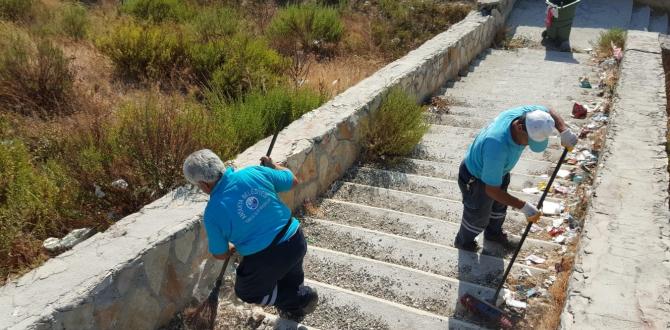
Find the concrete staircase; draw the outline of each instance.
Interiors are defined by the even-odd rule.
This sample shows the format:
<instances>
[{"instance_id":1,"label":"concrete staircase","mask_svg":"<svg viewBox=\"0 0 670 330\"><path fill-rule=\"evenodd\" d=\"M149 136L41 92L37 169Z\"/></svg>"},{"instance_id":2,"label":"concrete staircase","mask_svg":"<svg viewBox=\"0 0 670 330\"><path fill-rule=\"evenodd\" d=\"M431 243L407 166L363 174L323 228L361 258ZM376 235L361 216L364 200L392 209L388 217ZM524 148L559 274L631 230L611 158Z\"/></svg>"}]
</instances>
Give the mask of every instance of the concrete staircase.
<instances>
[{"instance_id":1,"label":"concrete staircase","mask_svg":"<svg viewBox=\"0 0 670 330\"><path fill-rule=\"evenodd\" d=\"M466 313L458 303L458 298L466 292L485 299L492 297L508 261L510 251L480 238L481 251L473 253L456 249L451 245L459 226L462 209L460 192L456 180L459 164L468 145L479 130L505 108L525 104L547 104L569 119L573 99L588 104L597 101L596 90L581 89L577 84L578 77L586 75L595 79L588 55L547 52L538 50L521 49L516 51L488 50L470 66L469 73L458 82L450 84L441 94L457 104L446 114L428 114L431 128L411 156L397 164L383 168L366 164L352 168L301 221L310 246L305 261L306 283L317 288L322 295L322 302L316 312L305 319L305 326L322 329L474 329L487 326ZM562 246L552 241L544 229L531 234L510 277L528 287L542 287L562 254ZM525 153L515 170L510 188L520 199L537 200L539 196L523 194L520 189L537 186L551 172L560 154L558 140L552 140L550 150L542 154ZM504 228L517 236L525 226L524 216L510 209ZM530 253L546 258L547 262L534 265L523 262ZM544 217L539 224L543 229L559 217ZM559 203L563 197L552 195L548 200ZM583 123L578 120L571 120L575 126ZM560 182L568 187L572 183Z\"/></svg>"}]
</instances>

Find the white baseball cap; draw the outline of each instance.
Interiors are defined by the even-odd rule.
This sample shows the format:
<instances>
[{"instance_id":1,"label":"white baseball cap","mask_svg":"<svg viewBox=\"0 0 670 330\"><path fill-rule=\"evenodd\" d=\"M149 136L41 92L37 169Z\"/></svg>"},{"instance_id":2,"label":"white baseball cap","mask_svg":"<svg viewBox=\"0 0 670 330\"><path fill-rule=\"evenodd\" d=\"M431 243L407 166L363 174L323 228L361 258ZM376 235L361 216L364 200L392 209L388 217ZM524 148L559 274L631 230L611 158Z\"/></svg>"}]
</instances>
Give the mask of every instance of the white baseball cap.
<instances>
[{"instance_id":1,"label":"white baseball cap","mask_svg":"<svg viewBox=\"0 0 670 330\"><path fill-rule=\"evenodd\" d=\"M525 125L529 138L528 142L530 149L534 152L541 152L545 150L548 144L548 138L553 134L553 130L556 124L550 114L545 111L539 110L535 110L525 114Z\"/></svg>"}]
</instances>

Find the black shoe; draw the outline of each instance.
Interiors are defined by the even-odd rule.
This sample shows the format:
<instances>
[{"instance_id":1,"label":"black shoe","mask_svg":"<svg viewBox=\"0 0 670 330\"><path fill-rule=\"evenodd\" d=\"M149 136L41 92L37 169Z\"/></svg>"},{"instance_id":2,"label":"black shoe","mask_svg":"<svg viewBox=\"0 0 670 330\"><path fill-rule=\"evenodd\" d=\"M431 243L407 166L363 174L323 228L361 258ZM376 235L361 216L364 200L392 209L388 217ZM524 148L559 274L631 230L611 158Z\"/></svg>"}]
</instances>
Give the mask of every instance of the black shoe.
<instances>
[{"instance_id":1,"label":"black shoe","mask_svg":"<svg viewBox=\"0 0 670 330\"><path fill-rule=\"evenodd\" d=\"M305 314L300 311L285 311L280 309L279 312L279 317L283 319L290 320L295 322L298 323L302 322L305 316Z\"/></svg>"},{"instance_id":2,"label":"black shoe","mask_svg":"<svg viewBox=\"0 0 670 330\"><path fill-rule=\"evenodd\" d=\"M519 241L515 239L510 239L506 233L500 233L502 234L494 235L485 235L486 240L500 244L506 251L510 250L514 250L518 245Z\"/></svg>"},{"instance_id":3,"label":"black shoe","mask_svg":"<svg viewBox=\"0 0 670 330\"><path fill-rule=\"evenodd\" d=\"M316 308L317 307L319 298L316 289L306 286L304 286L303 289L308 290L308 294L307 292L308 298L307 302L304 307L303 305L302 312L306 315L312 313Z\"/></svg>"},{"instance_id":4,"label":"black shoe","mask_svg":"<svg viewBox=\"0 0 670 330\"><path fill-rule=\"evenodd\" d=\"M307 286L303 286L300 290L305 290L306 301L302 308L297 310L293 310L289 311L279 310L279 315L281 318L294 321L298 323L302 322L304 320L305 316L313 312L316 308L318 304L318 294L316 290L312 288Z\"/></svg>"},{"instance_id":5,"label":"black shoe","mask_svg":"<svg viewBox=\"0 0 670 330\"><path fill-rule=\"evenodd\" d=\"M457 238L456 238L454 242L454 247L464 250L472 252L476 252L480 249L477 242L473 240L473 241L462 244L461 244Z\"/></svg>"}]
</instances>

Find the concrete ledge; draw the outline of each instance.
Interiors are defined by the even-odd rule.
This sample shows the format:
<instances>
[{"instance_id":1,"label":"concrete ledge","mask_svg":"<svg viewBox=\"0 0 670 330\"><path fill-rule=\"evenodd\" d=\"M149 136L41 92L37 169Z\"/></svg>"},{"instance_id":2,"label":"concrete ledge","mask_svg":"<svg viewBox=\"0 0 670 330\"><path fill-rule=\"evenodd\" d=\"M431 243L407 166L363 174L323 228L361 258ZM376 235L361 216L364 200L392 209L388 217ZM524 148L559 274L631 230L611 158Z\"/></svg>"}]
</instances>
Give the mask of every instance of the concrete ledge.
<instances>
[{"instance_id":1,"label":"concrete ledge","mask_svg":"<svg viewBox=\"0 0 670 330\"><path fill-rule=\"evenodd\" d=\"M208 257L206 246L206 235L201 224L201 215L207 200L205 196L180 188L122 220L103 233L99 233L70 251L52 259L19 279L0 288L0 329L152 329L164 324L192 301L193 297L201 300L209 291L221 264ZM323 106L303 116L280 134L273 156L276 161L285 161L303 183L293 191L282 196L292 208L322 193L354 163L360 150L361 123L371 112L376 110L390 87L400 86L419 100L431 95L452 78L482 51L489 46L498 28L502 26L515 0L500 0L498 6L487 17L476 11L448 30L354 86ZM237 167L255 165L270 143L267 137L241 154L231 163Z\"/></svg>"},{"instance_id":2,"label":"concrete ledge","mask_svg":"<svg viewBox=\"0 0 670 330\"><path fill-rule=\"evenodd\" d=\"M657 33L629 31L626 52L622 62L621 77L617 90L619 99L615 102L601 170L596 180L592 203L585 221L584 233L575 263L575 270L569 284L569 295L562 318L561 329L661 329L670 326L670 304L667 299L670 292L670 212L668 208L668 159L665 149L667 138L667 122L664 74Z\"/></svg>"}]
</instances>

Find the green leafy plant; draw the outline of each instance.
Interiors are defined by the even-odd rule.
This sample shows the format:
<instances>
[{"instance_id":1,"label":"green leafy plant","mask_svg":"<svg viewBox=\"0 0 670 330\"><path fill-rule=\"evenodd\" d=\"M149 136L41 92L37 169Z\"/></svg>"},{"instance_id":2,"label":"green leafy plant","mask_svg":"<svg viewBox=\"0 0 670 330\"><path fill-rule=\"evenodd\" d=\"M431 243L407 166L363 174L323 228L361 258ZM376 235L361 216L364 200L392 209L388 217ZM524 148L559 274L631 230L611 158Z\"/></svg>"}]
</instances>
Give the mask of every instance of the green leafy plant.
<instances>
[{"instance_id":1,"label":"green leafy plant","mask_svg":"<svg viewBox=\"0 0 670 330\"><path fill-rule=\"evenodd\" d=\"M181 31L173 26L163 25L156 26L152 25L142 25L131 21L119 25L106 35L100 38L97 43L101 51L108 56L114 63L118 73L126 78L139 79L147 78L157 80L171 76L176 70L184 66L187 59L187 53L185 37Z\"/></svg>"},{"instance_id":2,"label":"green leafy plant","mask_svg":"<svg viewBox=\"0 0 670 330\"><path fill-rule=\"evenodd\" d=\"M215 94L209 96L209 104L216 117L216 123L228 123L227 132L232 135L227 138L236 142L236 148L239 152L252 145L257 141L273 133L277 128L281 128L304 114L316 108L326 100L320 95L310 90L305 89L291 90L283 88L274 88L266 92L258 91L251 92L241 100L231 103L225 102L225 97L221 97Z\"/></svg>"},{"instance_id":3,"label":"green leafy plant","mask_svg":"<svg viewBox=\"0 0 670 330\"><path fill-rule=\"evenodd\" d=\"M240 97L252 90L266 90L278 85L282 80L282 74L286 66L285 59L269 47L263 40L250 37L239 33L234 37L227 40L228 46L224 47L223 64L219 65L213 72L209 84L210 88L220 95L232 100Z\"/></svg>"},{"instance_id":4,"label":"green leafy plant","mask_svg":"<svg viewBox=\"0 0 670 330\"><path fill-rule=\"evenodd\" d=\"M69 3L64 6L61 13L60 22L61 30L66 34L76 40L82 39L86 36L90 23L87 14L86 8L80 4L76 3Z\"/></svg>"},{"instance_id":5,"label":"green leafy plant","mask_svg":"<svg viewBox=\"0 0 670 330\"><path fill-rule=\"evenodd\" d=\"M336 44L341 40L344 30L338 11L334 8L326 7L316 4L302 4L298 5L290 5L279 10L273 19L268 29L268 35L277 49L285 53L292 53L296 48L301 49L305 52L314 52L318 53L322 52L327 48L328 44Z\"/></svg>"},{"instance_id":6,"label":"green leafy plant","mask_svg":"<svg viewBox=\"0 0 670 330\"><path fill-rule=\"evenodd\" d=\"M77 193L76 185L59 164L54 161L49 161L43 164L33 164L31 160L32 156L24 144L15 140L5 140L0 145L0 265L0 275L4 278L11 272L32 264L38 258L41 253L40 245L42 240L52 235L64 232L68 228L68 223L78 216L74 213Z\"/></svg>"},{"instance_id":7,"label":"green leafy plant","mask_svg":"<svg viewBox=\"0 0 670 330\"><path fill-rule=\"evenodd\" d=\"M596 42L596 50L599 57L605 58L613 56L612 44L622 49L624 48L627 34L625 30L617 28L615 28L607 31L601 32Z\"/></svg>"},{"instance_id":8,"label":"green leafy plant","mask_svg":"<svg viewBox=\"0 0 670 330\"><path fill-rule=\"evenodd\" d=\"M138 18L158 23L170 20L178 21L187 18L190 14L190 9L183 1L177 0L125 0L122 6L122 10L133 15Z\"/></svg>"},{"instance_id":9,"label":"green leafy plant","mask_svg":"<svg viewBox=\"0 0 670 330\"><path fill-rule=\"evenodd\" d=\"M363 127L365 139L364 152L364 158L369 161L386 161L409 154L427 131L428 126L424 119L424 109L416 103L414 99L396 87L391 90L378 110L373 112L368 121Z\"/></svg>"},{"instance_id":10,"label":"green leafy plant","mask_svg":"<svg viewBox=\"0 0 670 330\"><path fill-rule=\"evenodd\" d=\"M232 36L244 28L244 22L240 18L240 14L230 7L203 7L191 20L189 24L200 41L209 42L223 38Z\"/></svg>"},{"instance_id":11,"label":"green leafy plant","mask_svg":"<svg viewBox=\"0 0 670 330\"><path fill-rule=\"evenodd\" d=\"M69 60L63 54L62 50L46 40L39 40L36 45L29 35L9 25L0 25L0 105L11 111L27 115L35 115L46 117L69 112L73 109L68 102L72 99L74 75L69 66Z\"/></svg>"}]
</instances>

